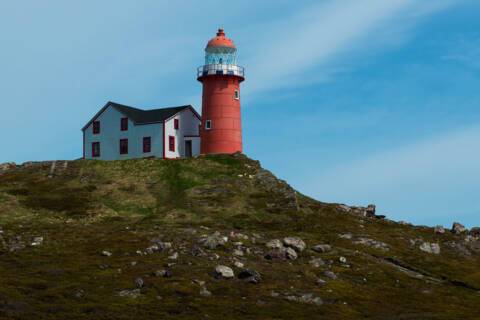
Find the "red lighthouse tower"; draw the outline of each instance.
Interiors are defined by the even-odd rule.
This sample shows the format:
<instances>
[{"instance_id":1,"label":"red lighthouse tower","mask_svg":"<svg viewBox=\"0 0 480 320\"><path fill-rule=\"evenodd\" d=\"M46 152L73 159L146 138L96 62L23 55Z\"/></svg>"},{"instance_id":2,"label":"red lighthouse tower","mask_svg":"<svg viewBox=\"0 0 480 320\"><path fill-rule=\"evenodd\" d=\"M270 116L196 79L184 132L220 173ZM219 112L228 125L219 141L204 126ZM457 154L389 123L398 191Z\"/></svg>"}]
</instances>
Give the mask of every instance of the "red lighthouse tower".
<instances>
[{"instance_id":1,"label":"red lighthouse tower","mask_svg":"<svg viewBox=\"0 0 480 320\"><path fill-rule=\"evenodd\" d=\"M197 69L197 80L201 82L203 86L202 103L202 123L200 132L201 140L201 154L229 153L242 152L242 137L241 122L240 99L240 84L244 79L244 69L236 64L236 48L232 40L226 37L223 29L219 29L216 36L209 41L205 50L205 64Z\"/></svg>"}]
</instances>

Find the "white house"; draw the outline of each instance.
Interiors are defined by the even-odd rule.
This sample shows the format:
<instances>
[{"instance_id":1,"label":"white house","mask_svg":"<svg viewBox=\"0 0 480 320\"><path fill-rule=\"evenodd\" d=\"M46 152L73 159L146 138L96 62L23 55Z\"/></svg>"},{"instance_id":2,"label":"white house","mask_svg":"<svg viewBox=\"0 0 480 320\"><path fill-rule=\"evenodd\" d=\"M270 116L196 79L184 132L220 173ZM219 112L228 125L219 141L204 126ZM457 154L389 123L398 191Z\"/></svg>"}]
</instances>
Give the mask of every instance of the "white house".
<instances>
[{"instance_id":1,"label":"white house","mask_svg":"<svg viewBox=\"0 0 480 320\"><path fill-rule=\"evenodd\" d=\"M179 158L195 156L200 153L200 131L201 118L191 105L148 110L143 110L111 102L109 102L82 128L83 134L83 157L86 159L115 160L147 157L172 158Z\"/></svg>"}]
</instances>

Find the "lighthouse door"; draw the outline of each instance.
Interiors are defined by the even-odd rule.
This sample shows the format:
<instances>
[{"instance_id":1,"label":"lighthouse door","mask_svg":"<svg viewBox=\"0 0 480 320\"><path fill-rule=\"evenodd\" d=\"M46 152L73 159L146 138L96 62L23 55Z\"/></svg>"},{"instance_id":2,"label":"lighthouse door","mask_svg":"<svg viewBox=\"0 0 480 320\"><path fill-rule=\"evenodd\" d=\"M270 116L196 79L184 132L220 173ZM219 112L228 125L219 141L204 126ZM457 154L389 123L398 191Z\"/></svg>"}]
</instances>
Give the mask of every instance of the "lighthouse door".
<instances>
[{"instance_id":1,"label":"lighthouse door","mask_svg":"<svg viewBox=\"0 0 480 320\"><path fill-rule=\"evenodd\" d=\"M185 157L187 158L192 157L192 141L190 140L186 140L185 143Z\"/></svg>"}]
</instances>

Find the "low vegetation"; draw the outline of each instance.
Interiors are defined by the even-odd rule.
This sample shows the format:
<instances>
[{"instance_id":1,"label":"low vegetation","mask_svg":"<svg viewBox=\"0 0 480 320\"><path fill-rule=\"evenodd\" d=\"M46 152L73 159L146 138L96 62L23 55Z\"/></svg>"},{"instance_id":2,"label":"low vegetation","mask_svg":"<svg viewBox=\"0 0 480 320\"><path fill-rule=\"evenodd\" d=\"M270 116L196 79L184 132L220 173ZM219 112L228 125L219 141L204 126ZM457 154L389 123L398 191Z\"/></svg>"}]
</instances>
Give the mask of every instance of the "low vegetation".
<instances>
[{"instance_id":1,"label":"low vegetation","mask_svg":"<svg viewBox=\"0 0 480 320\"><path fill-rule=\"evenodd\" d=\"M374 214L374 209L322 203L302 195L261 167L259 163L241 155L220 155L178 160L145 159L109 162L79 160L32 163L0 169L0 319L344 319L480 319L480 232L476 229L454 232L395 222Z\"/></svg>"}]
</instances>

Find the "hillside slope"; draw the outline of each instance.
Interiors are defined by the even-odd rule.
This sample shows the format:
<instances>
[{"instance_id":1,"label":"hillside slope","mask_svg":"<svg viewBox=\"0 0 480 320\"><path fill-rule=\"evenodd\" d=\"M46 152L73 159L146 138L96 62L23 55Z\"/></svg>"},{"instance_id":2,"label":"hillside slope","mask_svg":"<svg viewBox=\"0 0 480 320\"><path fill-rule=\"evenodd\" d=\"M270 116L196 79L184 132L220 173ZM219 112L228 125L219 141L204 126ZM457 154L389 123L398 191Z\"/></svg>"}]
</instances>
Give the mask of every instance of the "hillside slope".
<instances>
[{"instance_id":1,"label":"hillside slope","mask_svg":"<svg viewBox=\"0 0 480 320\"><path fill-rule=\"evenodd\" d=\"M27 163L21 166L3 166L0 171L0 319L7 319L296 319L480 319L480 230L452 232L394 222L373 214L373 210L319 202L299 194L288 185L260 167L259 163L240 155L228 156L210 156L181 160L146 159L111 162L85 161Z\"/></svg>"}]
</instances>

